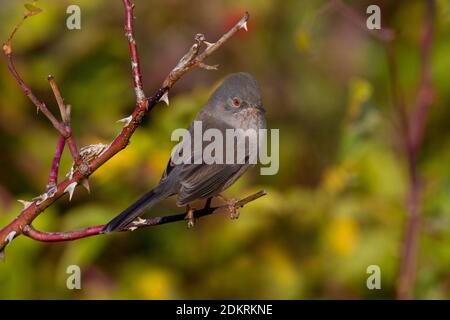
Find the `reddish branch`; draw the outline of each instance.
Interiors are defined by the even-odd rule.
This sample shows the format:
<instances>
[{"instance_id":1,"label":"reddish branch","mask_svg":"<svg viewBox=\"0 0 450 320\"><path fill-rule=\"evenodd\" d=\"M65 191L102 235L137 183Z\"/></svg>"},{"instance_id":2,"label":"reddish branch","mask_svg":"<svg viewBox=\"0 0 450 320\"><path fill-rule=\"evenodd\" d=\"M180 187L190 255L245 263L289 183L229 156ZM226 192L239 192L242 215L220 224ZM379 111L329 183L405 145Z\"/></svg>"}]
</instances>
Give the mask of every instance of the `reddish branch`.
<instances>
[{"instance_id":1,"label":"reddish branch","mask_svg":"<svg viewBox=\"0 0 450 320\"><path fill-rule=\"evenodd\" d=\"M140 65L139 60L136 43L134 34L133 21L134 18L133 13L134 4L129 1L123 1L125 8L125 35L128 41L131 59L132 73L132 78L135 92L136 96L136 100L138 104L145 100L145 95L143 89L142 77L140 69Z\"/></svg>"},{"instance_id":2,"label":"reddish branch","mask_svg":"<svg viewBox=\"0 0 450 320\"><path fill-rule=\"evenodd\" d=\"M410 109L406 105L398 75L396 55L394 45L392 41L394 33L388 29L373 31L369 30L365 27L364 18L341 0L331 0L337 10L362 28L381 41L385 45L390 74L390 78L394 106L401 120L410 182L406 203L406 207L408 215L406 223L397 287L397 299L409 299L413 297L416 275L417 260L421 213L421 184L417 164L418 154L425 130L428 111L433 101L433 87L431 73L431 57L434 38L434 29L436 10L435 0L426 0L426 12L422 37L420 45L421 56L420 63L420 80L414 105Z\"/></svg>"},{"instance_id":3,"label":"reddish branch","mask_svg":"<svg viewBox=\"0 0 450 320\"><path fill-rule=\"evenodd\" d=\"M394 36L394 32L390 29L386 28L372 30L367 28L366 22L366 18L362 16L351 7L343 2L342 0L331 0L331 7L338 11L342 15L344 16L352 23L357 27L367 33L379 40L384 42L393 40Z\"/></svg>"},{"instance_id":4,"label":"reddish branch","mask_svg":"<svg viewBox=\"0 0 450 320\"><path fill-rule=\"evenodd\" d=\"M37 230L29 224L23 229L23 234L35 240L45 242L54 242L69 241L101 234L102 230L105 225L100 225L67 232L45 232ZM155 226L185 220L187 215L184 211L183 213L138 220L132 223L132 225L120 231L133 231L140 228ZM229 210L228 204L216 207L207 207L200 209L194 211L194 218L196 219L208 215L220 212L224 210ZM260 191L239 201L233 206L237 209L242 207L246 204L259 198L267 194L265 191Z\"/></svg>"},{"instance_id":5,"label":"reddish branch","mask_svg":"<svg viewBox=\"0 0 450 320\"><path fill-rule=\"evenodd\" d=\"M53 158L48 181L46 188L46 192L56 187L61 157L65 146L65 138L61 135L58 140L54 156Z\"/></svg>"},{"instance_id":6,"label":"reddish branch","mask_svg":"<svg viewBox=\"0 0 450 320\"><path fill-rule=\"evenodd\" d=\"M424 21L424 26L421 44L421 69L419 86L415 104L410 116L407 134L405 138L409 169L410 183L409 192L407 200L408 216L405 230L399 276L397 286L397 299L411 299L413 296L416 276L419 234L421 221L421 184L417 164L417 160L421 142L422 142L426 125L428 111L433 101L433 87L431 75L431 56L434 39L434 28L436 12L436 5L434 0L427 0L426 5L426 13Z\"/></svg>"},{"instance_id":7,"label":"reddish branch","mask_svg":"<svg viewBox=\"0 0 450 320\"><path fill-rule=\"evenodd\" d=\"M129 141L145 114L155 106L181 76L196 67L209 68L202 62L235 34L239 29L246 28L246 23L250 16L246 13L241 20L215 43L206 42L203 35L196 35L196 42L186 55L177 64L164 81L162 86L148 99L144 99L139 62L133 28L133 4L128 0L123 0L125 12L125 31L129 46L131 56L133 84L136 95L137 104L131 116L125 119L125 124L120 133L108 147L97 157L84 163L84 159L79 165L76 158L77 169L70 177L61 182L49 193L45 193L34 199L31 203L27 203L25 207L17 217L0 231L0 253L2 253L6 245L19 235L24 233L39 240L45 238L44 233L34 230L31 225L34 219L49 206L66 193L72 193L75 187L106 162L128 145ZM3 47L9 70L22 88L25 93L40 111L44 113L58 131L65 139L70 148L75 146L71 133L69 122L60 122L50 113L45 104L36 97L22 79L13 65L11 41L18 28L26 17L15 27L10 37ZM67 233L75 239L98 232L98 226L73 233ZM200 47L206 47L201 53Z\"/></svg>"},{"instance_id":8,"label":"reddish branch","mask_svg":"<svg viewBox=\"0 0 450 320\"><path fill-rule=\"evenodd\" d=\"M73 158L76 164L84 174L87 174L87 166L83 162L79 155L78 150L76 146L75 140L72 135L72 131L70 126L66 123L58 121L56 117L50 112L45 103L38 99L34 94L29 87L24 81L16 69L13 62L12 51L12 44L11 44L13 37L11 36L8 40L8 42L3 45L3 51L7 61L9 71L16 80L21 87L24 92L37 108L39 112L40 111L46 116L60 134L60 135L64 137L68 145L71 152ZM15 31L18 29L14 29Z\"/></svg>"}]
</instances>

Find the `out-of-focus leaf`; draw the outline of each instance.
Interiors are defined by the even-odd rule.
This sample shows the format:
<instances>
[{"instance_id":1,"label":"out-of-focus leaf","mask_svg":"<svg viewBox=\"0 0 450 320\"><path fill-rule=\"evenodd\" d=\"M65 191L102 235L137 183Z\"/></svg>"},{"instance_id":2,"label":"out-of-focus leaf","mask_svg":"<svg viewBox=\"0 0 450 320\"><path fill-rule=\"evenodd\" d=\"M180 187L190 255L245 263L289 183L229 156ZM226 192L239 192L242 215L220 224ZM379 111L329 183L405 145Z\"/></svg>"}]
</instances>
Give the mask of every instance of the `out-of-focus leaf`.
<instances>
[{"instance_id":1,"label":"out-of-focus leaf","mask_svg":"<svg viewBox=\"0 0 450 320\"><path fill-rule=\"evenodd\" d=\"M33 16L38 14L42 12L43 10L40 8L31 3L28 3L24 4L25 8L29 11L25 14L28 16Z\"/></svg>"}]
</instances>

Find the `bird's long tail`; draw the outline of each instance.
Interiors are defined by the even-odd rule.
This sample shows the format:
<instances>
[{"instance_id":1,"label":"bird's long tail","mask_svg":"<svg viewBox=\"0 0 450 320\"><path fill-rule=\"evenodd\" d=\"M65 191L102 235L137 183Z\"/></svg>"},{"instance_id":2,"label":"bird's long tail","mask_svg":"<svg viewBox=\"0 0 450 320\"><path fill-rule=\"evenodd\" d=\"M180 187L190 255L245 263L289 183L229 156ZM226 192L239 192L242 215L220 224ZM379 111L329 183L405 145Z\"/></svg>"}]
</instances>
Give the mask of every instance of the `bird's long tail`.
<instances>
[{"instance_id":1,"label":"bird's long tail","mask_svg":"<svg viewBox=\"0 0 450 320\"><path fill-rule=\"evenodd\" d=\"M160 191L160 188L157 187L147 193L134 203L118 215L113 219L103 228L102 232L107 233L123 229L138 217L145 213L149 209L154 205L168 196Z\"/></svg>"}]
</instances>

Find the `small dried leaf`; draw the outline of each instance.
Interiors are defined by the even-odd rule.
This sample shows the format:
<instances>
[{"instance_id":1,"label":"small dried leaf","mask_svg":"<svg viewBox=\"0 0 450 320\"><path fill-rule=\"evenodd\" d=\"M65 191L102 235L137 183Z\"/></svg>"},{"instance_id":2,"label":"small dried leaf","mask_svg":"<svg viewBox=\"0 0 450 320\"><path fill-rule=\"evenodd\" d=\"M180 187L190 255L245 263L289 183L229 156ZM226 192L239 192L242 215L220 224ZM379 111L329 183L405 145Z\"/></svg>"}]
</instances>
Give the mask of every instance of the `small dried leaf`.
<instances>
[{"instance_id":1,"label":"small dried leaf","mask_svg":"<svg viewBox=\"0 0 450 320\"><path fill-rule=\"evenodd\" d=\"M43 10L35 5L30 3L26 3L25 5L24 3L25 8L29 11L25 14L28 16L33 16L38 14L42 12Z\"/></svg>"}]
</instances>

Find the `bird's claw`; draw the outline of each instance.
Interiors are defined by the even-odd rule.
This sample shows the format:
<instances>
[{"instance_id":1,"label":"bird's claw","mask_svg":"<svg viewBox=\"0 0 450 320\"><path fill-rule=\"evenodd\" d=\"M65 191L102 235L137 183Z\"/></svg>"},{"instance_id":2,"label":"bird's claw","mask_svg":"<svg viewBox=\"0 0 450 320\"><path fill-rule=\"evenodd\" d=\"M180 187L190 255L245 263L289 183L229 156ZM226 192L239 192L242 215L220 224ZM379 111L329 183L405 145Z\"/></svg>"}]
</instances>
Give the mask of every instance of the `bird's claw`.
<instances>
[{"instance_id":1,"label":"bird's claw","mask_svg":"<svg viewBox=\"0 0 450 320\"><path fill-rule=\"evenodd\" d=\"M194 227L195 225L194 209L189 207L188 208L187 213L185 219L187 222L187 227L190 228Z\"/></svg>"},{"instance_id":2,"label":"bird's claw","mask_svg":"<svg viewBox=\"0 0 450 320\"><path fill-rule=\"evenodd\" d=\"M236 205L238 201L237 199L230 199L226 202L228 203L228 208L231 220L237 220L239 217L239 212L237 208L236 209Z\"/></svg>"}]
</instances>

